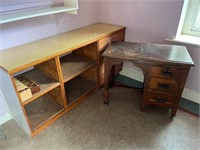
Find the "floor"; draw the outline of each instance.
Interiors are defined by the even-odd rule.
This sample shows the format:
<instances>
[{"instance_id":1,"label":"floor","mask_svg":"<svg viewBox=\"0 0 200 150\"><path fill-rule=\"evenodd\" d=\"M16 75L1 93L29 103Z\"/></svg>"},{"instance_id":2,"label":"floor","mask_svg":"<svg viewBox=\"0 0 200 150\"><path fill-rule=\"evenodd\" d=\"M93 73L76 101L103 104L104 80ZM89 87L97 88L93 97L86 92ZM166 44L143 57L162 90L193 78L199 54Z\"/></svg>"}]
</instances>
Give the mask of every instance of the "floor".
<instances>
[{"instance_id":1,"label":"floor","mask_svg":"<svg viewBox=\"0 0 200 150\"><path fill-rule=\"evenodd\" d=\"M182 97L181 98L179 104L179 108L183 110L188 112L197 116L200 116L200 105L197 103L186 99ZM126 76L124 76L120 74L119 75L115 77L115 80L116 82L121 84L124 85L131 87L138 88L143 88L143 83L139 81L133 79Z\"/></svg>"},{"instance_id":2,"label":"floor","mask_svg":"<svg viewBox=\"0 0 200 150\"><path fill-rule=\"evenodd\" d=\"M170 119L170 110L153 107L146 107L144 112L140 111L139 106L142 95L142 93L134 90L114 87L114 88L110 90L110 105L106 107L103 103L103 91L101 90L94 93L85 101L64 115L46 129L37 135L31 138L24 133L13 120L9 121L1 126L1 132L0 149L4 150L11 149L18 150L29 149L56 149L60 150L88 149L94 150L99 149L111 149L115 150L120 149L140 149L177 150L198 150L200 146L200 125L199 118L183 111L178 110L176 117L174 119Z\"/></svg>"}]
</instances>

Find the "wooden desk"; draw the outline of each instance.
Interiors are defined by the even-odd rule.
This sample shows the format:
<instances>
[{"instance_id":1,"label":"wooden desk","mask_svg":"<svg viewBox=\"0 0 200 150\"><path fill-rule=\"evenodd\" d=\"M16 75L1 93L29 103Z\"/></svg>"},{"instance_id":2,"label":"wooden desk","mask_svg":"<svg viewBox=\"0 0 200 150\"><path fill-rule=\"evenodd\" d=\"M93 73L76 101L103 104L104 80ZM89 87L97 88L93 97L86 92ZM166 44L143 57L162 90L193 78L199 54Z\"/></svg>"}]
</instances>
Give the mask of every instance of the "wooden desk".
<instances>
[{"instance_id":1,"label":"wooden desk","mask_svg":"<svg viewBox=\"0 0 200 150\"><path fill-rule=\"evenodd\" d=\"M105 58L105 77L104 88L105 88L104 92L105 98L104 103L108 105L109 99L109 74L114 64L126 61L132 62L136 66L142 69L144 76L143 99L141 103L141 109L143 110L146 105L154 105L163 107L172 108L171 117L175 116L180 98L191 66L195 65L194 64L187 50L184 46L167 45L157 44L150 44L127 42L113 42L106 50L103 54Z\"/></svg>"}]
</instances>

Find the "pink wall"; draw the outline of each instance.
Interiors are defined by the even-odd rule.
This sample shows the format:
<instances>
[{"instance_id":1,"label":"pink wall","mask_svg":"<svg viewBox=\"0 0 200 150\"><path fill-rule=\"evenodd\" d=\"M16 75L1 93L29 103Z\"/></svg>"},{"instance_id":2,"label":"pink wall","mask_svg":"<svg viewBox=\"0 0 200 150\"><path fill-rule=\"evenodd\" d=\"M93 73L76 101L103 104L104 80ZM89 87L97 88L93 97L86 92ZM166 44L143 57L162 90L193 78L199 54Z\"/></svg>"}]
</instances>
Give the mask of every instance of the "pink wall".
<instances>
[{"instance_id":1,"label":"pink wall","mask_svg":"<svg viewBox=\"0 0 200 150\"><path fill-rule=\"evenodd\" d=\"M148 42L157 43L165 43L165 38L171 38L175 36L182 8L183 0L79 0L79 6L78 15L71 15L63 13L51 15L18 21L1 25L0 28L0 50L43 38L62 32L71 30L97 22L102 22L122 25L127 27L126 34L126 41ZM193 46L187 46L190 53L196 65L195 67L192 67L187 81L186 88L200 93L200 83L199 79L200 73L200 48Z\"/></svg>"},{"instance_id":2,"label":"pink wall","mask_svg":"<svg viewBox=\"0 0 200 150\"><path fill-rule=\"evenodd\" d=\"M183 4L183 0L99 0L99 21L102 22L122 25L127 27L125 40L128 41L142 42L161 43L166 43L164 38L171 38L175 37ZM187 46L188 50L196 65L195 67L192 67L186 84L186 88L196 92L200 93L200 78L199 80L200 72L200 47L194 46ZM126 64L130 69L131 65ZM170 44L176 44L174 43L167 43Z\"/></svg>"},{"instance_id":3,"label":"pink wall","mask_svg":"<svg viewBox=\"0 0 200 150\"><path fill-rule=\"evenodd\" d=\"M176 33L181 12L183 0L100 0L99 3L100 10L99 11L99 21L111 23L116 24L125 25L127 28L126 41L152 42L163 42L166 37L174 37Z\"/></svg>"},{"instance_id":4,"label":"pink wall","mask_svg":"<svg viewBox=\"0 0 200 150\"><path fill-rule=\"evenodd\" d=\"M79 0L79 6L78 15L71 15L66 13L62 13L54 15L51 15L39 17L28 19L23 20L0 25L0 50L16 46L25 43L33 41L54 35L58 33L67 31L75 29L84 26L98 22L97 17L97 0ZM5 117L8 116L8 111L0 95L0 122L2 121L2 117L5 122ZM29 51L27 48L27 52ZM7 118L7 120L9 119L11 118Z\"/></svg>"},{"instance_id":5,"label":"pink wall","mask_svg":"<svg viewBox=\"0 0 200 150\"><path fill-rule=\"evenodd\" d=\"M54 35L58 33L67 31L75 29L84 26L98 22L97 17L97 0L79 0L79 4L78 15L73 15L65 13L62 13L54 15L50 15L39 17L32 18L18 21L4 24L0 26L0 50L4 49L18 45L25 43Z\"/></svg>"}]
</instances>

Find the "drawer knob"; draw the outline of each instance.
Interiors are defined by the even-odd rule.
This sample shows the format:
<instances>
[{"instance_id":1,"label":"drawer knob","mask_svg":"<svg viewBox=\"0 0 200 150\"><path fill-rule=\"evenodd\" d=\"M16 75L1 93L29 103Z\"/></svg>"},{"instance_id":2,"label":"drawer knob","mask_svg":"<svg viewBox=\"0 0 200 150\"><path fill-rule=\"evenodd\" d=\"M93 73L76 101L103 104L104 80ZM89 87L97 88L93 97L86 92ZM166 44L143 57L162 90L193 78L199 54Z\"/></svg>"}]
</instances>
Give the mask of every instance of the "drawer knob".
<instances>
[{"instance_id":1,"label":"drawer knob","mask_svg":"<svg viewBox=\"0 0 200 150\"><path fill-rule=\"evenodd\" d=\"M172 77L172 72L167 69L168 70L163 70L162 69L161 74L165 76Z\"/></svg>"},{"instance_id":2,"label":"drawer knob","mask_svg":"<svg viewBox=\"0 0 200 150\"><path fill-rule=\"evenodd\" d=\"M170 85L161 83L158 83L158 87L164 89L169 89Z\"/></svg>"}]
</instances>

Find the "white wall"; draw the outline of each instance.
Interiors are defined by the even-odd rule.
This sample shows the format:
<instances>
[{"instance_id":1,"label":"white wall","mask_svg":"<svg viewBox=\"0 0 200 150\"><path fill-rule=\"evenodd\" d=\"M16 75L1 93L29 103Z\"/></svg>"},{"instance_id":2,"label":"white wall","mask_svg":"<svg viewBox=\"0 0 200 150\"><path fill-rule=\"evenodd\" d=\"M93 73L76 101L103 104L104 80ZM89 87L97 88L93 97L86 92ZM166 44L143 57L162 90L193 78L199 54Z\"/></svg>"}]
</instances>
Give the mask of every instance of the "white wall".
<instances>
[{"instance_id":1,"label":"white wall","mask_svg":"<svg viewBox=\"0 0 200 150\"><path fill-rule=\"evenodd\" d=\"M95 23L98 21L97 18L97 5L96 0L79 0L79 4L78 15L73 15L65 13L61 13L53 15L50 15L32 18L18 21L4 24L0 26L0 42L2 45L0 46L0 50L16 46L25 43L51 36L59 33L68 31Z\"/></svg>"}]
</instances>

